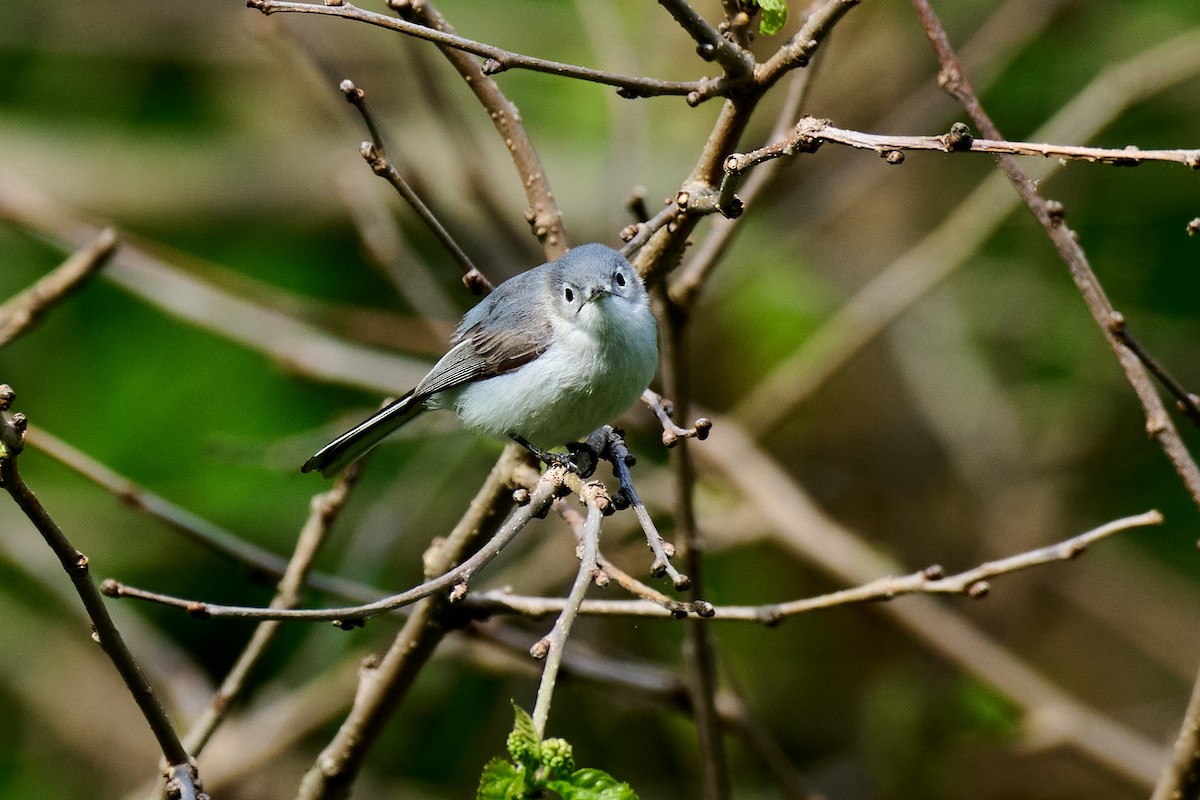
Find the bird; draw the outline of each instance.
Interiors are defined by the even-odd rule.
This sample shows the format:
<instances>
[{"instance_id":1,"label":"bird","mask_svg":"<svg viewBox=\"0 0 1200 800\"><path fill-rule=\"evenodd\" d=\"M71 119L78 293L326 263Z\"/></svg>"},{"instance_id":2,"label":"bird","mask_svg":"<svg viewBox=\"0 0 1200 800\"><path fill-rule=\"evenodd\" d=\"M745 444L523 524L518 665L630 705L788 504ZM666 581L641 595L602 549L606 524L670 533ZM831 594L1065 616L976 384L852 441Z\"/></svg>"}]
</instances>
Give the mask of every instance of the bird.
<instances>
[{"instance_id":1,"label":"bird","mask_svg":"<svg viewBox=\"0 0 1200 800\"><path fill-rule=\"evenodd\" d=\"M653 379L658 365L657 330L646 289L638 273L620 252L598 242L571 247L563 256L506 279L464 315L450 340L449 349L412 390L320 449L302 465L301 472L318 471L327 478L362 456L395 431L429 409L450 409L469 430L520 442L544 462L575 466L571 460L548 450L565 444L573 454L577 440L608 423L634 403Z\"/></svg>"}]
</instances>

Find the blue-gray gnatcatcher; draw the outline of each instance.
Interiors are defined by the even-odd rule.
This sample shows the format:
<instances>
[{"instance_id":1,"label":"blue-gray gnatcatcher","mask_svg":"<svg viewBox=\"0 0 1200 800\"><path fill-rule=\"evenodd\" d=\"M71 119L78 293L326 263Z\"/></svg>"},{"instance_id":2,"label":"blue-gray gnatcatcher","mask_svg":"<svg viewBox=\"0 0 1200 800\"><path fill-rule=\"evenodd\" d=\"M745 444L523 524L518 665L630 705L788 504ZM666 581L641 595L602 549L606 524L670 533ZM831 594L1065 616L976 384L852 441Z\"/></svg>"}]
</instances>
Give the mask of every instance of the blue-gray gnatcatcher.
<instances>
[{"instance_id":1,"label":"blue-gray gnatcatcher","mask_svg":"<svg viewBox=\"0 0 1200 800\"><path fill-rule=\"evenodd\" d=\"M639 397L655 374L658 356L655 322L644 285L628 261L618 252L600 243L577 246L556 261L546 263L506 280L466 314L451 339L449 350L412 391L321 449L303 465L302 472L318 470L326 477L357 459L397 429L427 409L452 408L468 428L500 437L512 437L545 459L544 449L571 443L614 419Z\"/></svg>"}]
</instances>

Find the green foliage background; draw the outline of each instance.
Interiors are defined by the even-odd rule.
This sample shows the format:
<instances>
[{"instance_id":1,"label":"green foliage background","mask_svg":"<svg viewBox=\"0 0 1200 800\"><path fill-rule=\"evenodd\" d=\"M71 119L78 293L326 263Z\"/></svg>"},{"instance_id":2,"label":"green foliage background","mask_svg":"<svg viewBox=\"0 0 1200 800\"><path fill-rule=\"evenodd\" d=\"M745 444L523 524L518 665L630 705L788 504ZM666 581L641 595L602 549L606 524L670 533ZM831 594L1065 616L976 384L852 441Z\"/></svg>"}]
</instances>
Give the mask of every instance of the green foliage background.
<instances>
[{"instance_id":1,"label":"green foliage background","mask_svg":"<svg viewBox=\"0 0 1200 800\"><path fill-rule=\"evenodd\" d=\"M1145 429L1140 410L1061 264L1027 213L1017 212L958 270L766 436L763 443L829 513L914 570L936 561L953 569L1061 539L1116 517L1159 507L1168 524L1103 545L1080 562L998 581L988 601L956 606L1083 701L1165 744L1177 726L1200 655L1195 632L1197 511ZM488 274L499 278L540 261L533 237L510 238L490 225L441 115L452 107L480 143L479 157L513 230L522 230L523 196L504 149L454 74L429 50L377 29L320 18L263 17L235 2L0 3L0 198L41 196L90 220L109 222L229 291L312 313L345 306L411 313L365 258L344 195L387 192L356 155L363 133L335 87L347 76L363 87L385 123L389 146ZM0 374L31 421L157 493L268 548L287 554L319 482L295 469L316 444L379 401L369 393L319 384L97 280L0 355ZM947 664L868 609L852 608L795 619L776 629L726 625L715 628L725 676L813 786L830 797L1131 798L1145 790L1060 748L1045 747L997 693ZM988 158L911 153L902 168L829 145L790 164L768 196L748 210L741 237L706 292L693 335L696 402L727 410L873 275L941 221L993 167ZM67 585L25 521L5 502L0 522L0 798L120 796L155 774L154 744L88 633ZM1107 290L1137 336L1190 388L1200 387L1200 241L1183 230L1200 212L1198 175L1175 165L1123 169L1073 163L1041 187L1064 205ZM665 98L625 102L603 87L515 71L498 76L539 149L573 241L615 242L631 187L644 185L653 210L687 174L719 106ZM466 639L446 648L420 679L373 759L360 796L467 797L511 724L510 698L531 706L535 683L524 660L484 656ZM390 589L416 582L428 538L445 533L488 469L500 445L437 424L380 450L320 566ZM1113 5L1061 2L1052 22L1006 65L982 98L1008 137L1026 137L1106 68L1200 24L1192 0ZM130 509L33 449L22 458L25 477L90 561L97 576L215 601L266 602L271 589ZM663 77L690 78L705 72L688 39L655 4L447 0L438 6L463 34L544 57ZM691 724L663 701L578 680L562 686L549 728L574 744L577 761L609 770L646 798L695 796L696 752ZM807 111L868 132L933 79L936 65L908 4L872 1L853 11L822 50ZM762 522L726 485L703 482L700 524L717 539L706 576L715 604L780 601L836 587L767 539L732 548L724 532L758 533ZM202 700L199 679L219 680L250 630L119 602L116 615L183 720ZM291 627L258 677L275 698L389 641L398 622L382 619L357 632ZM1198 146L1199 76L1136 103L1094 143L1148 148ZM571 579L572 545L547 524L498 561L489 584L558 593ZM583 620L575 640L609 655L679 667L680 628L666 623ZM341 717L335 703L298 744L222 785L221 798L286 797ZM65 257L62 245L9 222L0 225L0 298L28 286ZM455 269L406 211L395 216L440 284L466 309ZM738 798L779 797L767 769L733 738L731 753ZM1000 3L940 3L954 41L966 41ZM666 460L645 413L630 417L645 476ZM610 555L638 572L647 561L629 525L606 536ZM336 313L323 315L341 336L403 349ZM917 131L937 134L961 116L946 98ZM647 477L654 512L669 533L669 491ZM743 145L763 145L773 109L766 106ZM845 181L875 171L869 190L840 201ZM432 104L420 88L428 73L442 96ZM330 695L351 698L353 670ZM717 3L696 4L712 20Z\"/></svg>"}]
</instances>

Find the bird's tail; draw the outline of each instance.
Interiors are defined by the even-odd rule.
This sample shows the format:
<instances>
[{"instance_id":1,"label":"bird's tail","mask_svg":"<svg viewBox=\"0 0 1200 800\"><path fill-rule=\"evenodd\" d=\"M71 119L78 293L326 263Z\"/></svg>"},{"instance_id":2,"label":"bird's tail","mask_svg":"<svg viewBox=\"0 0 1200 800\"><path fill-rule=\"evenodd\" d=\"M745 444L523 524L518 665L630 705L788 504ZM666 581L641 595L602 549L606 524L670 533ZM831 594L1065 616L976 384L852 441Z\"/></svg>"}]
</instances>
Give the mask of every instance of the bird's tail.
<instances>
[{"instance_id":1,"label":"bird's tail","mask_svg":"<svg viewBox=\"0 0 1200 800\"><path fill-rule=\"evenodd\" d=\"M325 477L329 477L367 453L389 435L425 410L424 401L414 401L413 392L390 404L366 420L329 443L305 462L300 471L305 473L317 470Z\"/></svg>"}]
</instances>

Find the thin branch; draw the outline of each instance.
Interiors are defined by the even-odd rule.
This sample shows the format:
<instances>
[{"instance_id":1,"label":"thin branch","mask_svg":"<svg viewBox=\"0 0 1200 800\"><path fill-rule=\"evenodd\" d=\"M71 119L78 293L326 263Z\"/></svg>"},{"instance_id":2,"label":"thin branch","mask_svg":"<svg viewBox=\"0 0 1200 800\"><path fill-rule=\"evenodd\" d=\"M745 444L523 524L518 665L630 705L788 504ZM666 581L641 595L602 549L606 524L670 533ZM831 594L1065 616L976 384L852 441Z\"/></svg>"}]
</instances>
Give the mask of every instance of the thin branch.
<instances>
[{"instance_id":1,"label":"thin branch","mask_svg":"<svg viewBox=\"0 0 1200 800\"><path fill-rule=\"evenodd\" d=\"M35 326L46 312L77 290L107 263L117 248L118 240L114 229L106 228L98 234L93 242L71 256L52 272L39 280L33 286L0 305L0 348Z\"/></svg>"},{"instance_id":2,"label":"thin branch","mask_svg":"<svg viewBox=\"0 0 1200 800\"><path fill-rule=\"evenodd\" d=\"M321 5L280 0L247 0L247 6L266 14L281 12L308 13L339 17L381 27L485 58L485 71L492 74L509 69L523 69L614 86L623 91L625 96L634 97L669 95L689 96L689 102L694 104L723 93L738 85L739 81L722 78L717 79L707 78L695 81L670 81L625 75L523 55L499 47L359 8L348 3L337 5Z\"/></svg>"},{"instance_id":3,"label":"thin branch","mask_svg":"<svg viewBox=\"0 0 1200 800\"><path fill-rule=\"evenodd\" d=\"M676 589L682 591L691 586L691 580L675 568L671 561L675 549L662 538L632 483L630 468L637 460L628 449L622 437L612 430L609 435L605 452L613 468L614 475L619 479L621 498L615 502L619 509L627 503L634 511L646 537L647 543L654 556L650 571L655 577L666 575Z\"/></svg>"},{"instance_id":4,"label":"thin branch","mask_svg":"<svg viewBox=\"0 0 1200 800\"><path fill-rule=\"evenodd\" d=\"M716 707L716 697L718 688L716 647L709 629L693 618L685 624L683 651L693 700L701 764L701 796L706 800L731 800L732 791L724 732ZM676 535L690 579L686 588L693 603L702 600L704 592L703 549L704 545L695 512L696 472L689 439L682 439L670 452L674 517ZM690 400L689 359L686 338L689 330L687 312L670 303L665 285L658 285L656 293L665 329L660 336L662 379L665 392L677 402L680 414L687 417Z\"/></svg>"},{"instance_id":5,"label":"thin branch","mask_svg":"<svg viewBox=\"0 0 1200 800\"><path fill-rule=\"evenodd\" d=\"M1061 203L1047 201L1038 192L1037 185L1024 171L1013 155L997 154L997 163L1019 195L1041 225L1066 265L1090 312L1113 349L1119 363L1142 406L1148 432L1158 441L1195 503L1200 508L1200 470L1176 430L1144 367L1133 352L1121 342L1110 326L1116 312L1104 291L1074 233L1064 223ZM912 0L939 61L939 82L962 106L978 129L988 138L999 141L1003 138L977 97L965 75L936 14L926 0ZM1200 753L1200 731L1196 731L1198 751Z\"/></svg>"},{"instance_id":6,"label":"thin branch","mask_svg":"<svg viewBox=\"0 0 1200 800\"><path fill-rule=\"evenodd\" d=\"M42 429L30 426L26 433L26 442L111 493L124 504L161 522L190 541L243 565L251 570L279 579L287 569L288 560L237 535L150 491ZM381 593L363 585L337 576L314 572L307 575L307 585L322 592L361 602L378 599Z\"/></svg>"},{"instance_id":7,"label":"thin branch","mask_svg":"<svg viewBox=\"0 0 1200 800\"><path fill-rule=\"evenodd\" d=\"M852 8L858 4L860 0L827 0L810 14L798 32L791 37L775 54L756 68L755 75L758 84L765 88L770 86L788 71L807 66L820 45L840 19Z\"/></svg>"},{"instance_id":8,"label":"thin branch","mask_svg":"<svg viewBox=\"0 0 1200 800\"><path fill-rule=\"evenodd\" d=\"M364 663L351 711L329 744L323 749L302 780L297 800L323 800L347 797L368 754L388 721L438 644L461 614L447 595L433 595L417 604L381 661ZM483 542L497 537L502 509L511 504L513 483L526 476L524 457L515 444L507 447L450 535L427 551L423 562L427 576L446 572ZM552 467L537 483L530 501L522 510L547 505L561 487L562 471Z\"/></svg>"},{"instance_id":9,"label":"thin branch","mask_svg":"<svg viewBox=\"0 0 1200 800\"><path fill-rule=\"evenodd\" d=\"M364 142L359 152L375 174L387 180L426 225L459 265L462 271L464 285L475 294L489 293L493 287L434 214L422 200L387 156L382 137L377 123L365 99L365 93L350 80L343 80L339 85L340 90L362 117L371 137L371 142Z\"/></svg>"},{"instance_id":10,"label":"thin branch","mask_svg":"<svg viewBox=\"0 0 1200 800\"><path fill-rule=\"evenodd\" d=\"M1058 543L989 562L953 575L946 575L941 567L936 565L902 576L888 576L854 587L814 597L761 605L707 605L708 614L695 613L695 617L717 621L736 621L774 625L789 617L856 604L885 601L909 594L963 595L978 599L990 594L990 579L1056 562L1074 560L1094 543L1129 529L1162 524L1163 516L1156 509L1144 513L1115 520ZM521 596L502 589L473 594L469 600L473 613L484 616L496 613L517 613L535 618L562 611L569 604L561 598ZM651 599L633 600L589 600L582 603L577 613L587 616L678 618L681 608L669 608Z\"/></svg>"},{"instance_id":11,"label":"thin branch","mask_svg":"<svg viewBox=\"0 0 1200 800\"><path fill-rule=\"evenodd\" d=\"M695 304L708 277L721 261L739 228L738 221L744 217L722 215L713 221L710 232L692 252L687 262L669 284L668 294L673 303L688 310ZM769 139L779 139L794 125L811 84L812 68L794 73L789 85L787 95L778 114ZM744 185L739 181L722 179L720 191L722 195L736 190L739 204L750 206L762 190L770 184L782 162L775 161L751 173Z\"/></svg>"},{"instance_id":12,"label":"thin branch","mask_svg":"<svg viewBox=\"0 0 1200 800\"><path fill-rule=\"evenodd\" d=\"M937 228L883 269L848 300L832 316L742 398L732 415L757 434L769 430L823 385L826 380L926 292L960 266L1020 203L1003 174L988 175ZM1190 31L1105 70L1033 135L1046 140L1084 140L1094 135L1136 101L1195 76L1200 70L1200 31ZM1029 175L1042 182L1060 166L1056 161L1032 163Z\"/></svg>"},{"instance_id":13,"label":"thin branch","mask_svg":"<svg viewBox=\"0 0 1200 800\"><path fill-rule=\"evenodd\" d=\"M293 553L270 604L272 608L296 608L299 604L315 558L345 506L351 490L357 482L365 462L359 459L342 472L328 491L314 496L310 504L310 512L299 534ZM198 757L213 733L224 719L245 686L250 675L280 631L282 623L274 619L258 623L254 632L202 714L193 723L183 740L188 751Z\"/></svg>"},{"instance_id":14,"label":"thin branch","mask_svg":"<svg viewBox=\"0 0 1200 800\"><path fill-rule=\"evenodd\" d=\"M1200 426L1200 396L1190 392L1169 373L1161 363L1136 340L1128 330L1124 317L1115 311L1109 322L1109 329L1128 349L1132 351L1147 370L1175 397L1177 406L1194 425Z\"/></svg>"},{"instance_id":15,"label":"thin branch","mask_svg":"<svg viewBox=\"0 0 1200 800\"><path fill-rule=\"evenodd\" d=\"M735 42L723 36L698 13L687 0L657 0L698 44L697 52L702 59L715 61L720 64L730 78L741 78L752 74L755 66L753 54Z\"/></svg>"},{"instance_id":16,"label":"thin branch","mask_svg":"<svg viewBox=\"0 0 1200 800\"><path fill-rule=\"evenodd\" d=\"M567 638L585 594L597 575L601 519L611 503L601 483L590 483L583 489L582 498L588 509L579 551L580 563L575 580L561 611L550 632L532 646L530 653L536 658L545 658L532 717L538 740L544 737L555 686Z\"/></svg>"},{"instance_id":17,"label":"thin branch","mask_svg":"<svg viewBox=\"0 0 1200 800\"><path fill-rule=\"evenodd\" d=\"M665 609L673 616L681 618L691 613L706 617L712 606L705 601L683 601L670 597L637 579L605 557L601 552L598 556L598 563L603 576L598 575L596 580L597 586L605 586L610 579L637 598L648 601ZM577 543L582 543L584 532L584 519L577 511L560 500L555 502L555 508L563 519L570 525L575 534Z\"/></svg>"},{"instance_id":18,"label":"thin branch","mask_svg":"<svg viewBox=\"0 0 1200 800\"><path fill-rule=\"evenodd\" d=\"M525 216L531 231L541 244L548 260L558 258L566 252L568 245L564 223L539 157L524 127L519 110L505 95L491 76L472 55L450 45L441 45L439 50L464 80L488 114L497 132L501 136L520 177L529 206ZM429 0L390 0L389 5L405 19L397 21L409 25L415 24L419 30L436 32L442 35L454 36L454 30Z\"/></svg>"},{"instance_id":19,"label":"thin branch","mask_svg":"<svg viewBox=\"0 0 1200 800\"><path fill-rule=\"evenodd\" d=\"M1114 328L1114 319L1121 319L1110 303L1074 234L1063 224L1061 204L1052 205L1039 195L1036 187L1012 156L1000 155L996 161L1052 241L1066 264L1093 317L1104 333L1143 408L1148 431L1159 443L1196 504L1200 507L1200 470L1177 432L1139 358L1122 340ZM984 109L966 77L937 15L926 0L912 0L939 62L939 82L964 108L976 126L989 138L1000 139L999 131ZM1200 784L1200 678L1198 674L1191 702L1175 744L1174 757L1161 772L1153 794L1154 800L1193 795Z\"/></svg>"},{"instance_id":20,"label":"thin branch","mask_svg":"<svg viewBox=\"0 0 1200 800\"><path fill-rule=\"evenodd\" d=\"M71 580L93 626L92 636L110 659L128 688L156 739L168 766L166 790L177 792L176 796L190 800L203 800L207 797L200 787L199 778L188 752L180 741L156 694L109 615L102 595L90 576L88 558L75 548L23 480L18 467L18 456L22 452L27 423L23 414L15 414L9 419L3 413L10 408L15 393L6 385L0 385L0 484L43 537Z\"/></svg>"},{"instance_id":21,"label":"thin branch","mask_svg":"<svg viewBox=\"0 0 1200 800\"><path fill-rule=\"evenodd\" d=\"M625 243L621 250L622 255L629 259L649 241L651 237L661 229L666 228L670 230L680 215L680 210L672 200L666 204L660 211L646 221L634 223L626 227L620 234Z\"/></svg>"},{"instance_id":22,"label":"thin branch","mask_svg":"<svg viewBox=\"0 0 1200 800\"><path fill-rule=\"evenodd\" d=\"M678 443L680 439L695 438L702 441L707 439L712 427L712 420L706 417L698 417L690 428L684 428L675 423L671 416L674 412L674 405L653 390L647 389L642 396L642 401L649 407L659 420L663 430L661 439L665 447L672 448Z\"/></svg>"},{"instance_id":23,"label":"thin branch","mask_svg":"<svg viewBox=\"0 0 1200 800\"><path fill-rule=\"evenodd\" d=\"M821 143L828 142L874 151L894 165L903 161L902 151L917 150L1019 155L1075 160L1120 166L1136 166L1145 162L1178 163L1193 169L1200 169L1200 149L1143 150L1130 146L1121 149L1035 143L973 137L964 125L956 122L949 133L936 136L915 136L871 134L835 127L830 120L806 116L786 138L750 152L730 155L724 164L727 175L735 176L758 164L771 159L815 151Z\"/></svg>"},{"instance_id":24,"label":"thin branch","mask_svg":"<svg viewBox=\"0 0 1200 800\"><path fill-rule=\"evenodd\" d=\"M1045 726L1047 734L1138 784L1152 785L1162 763L1163 747L1082 703L960 613L931 597L917 594L900 603L883 603L874 607L933 654L975 676L1009 700L1024 714L1028 724ZM695 452L709 473L738 492L759 511L774 530L778 545L843 585L854 586L876 580L879 575L900 573L900 566L864 541L862 536L833 520L797 485L793 477L760 448L734 420L716 417L715 434Z\"/></svg>"},{"instance_id":25,"label":"thin branch","mask_svg":"<svg viewBox=\"0 0 1200 800\"><path fill-rule=\"evenodd\" d=\"M563 468L556 467L547 471L529 496L529 502L515 510L506 523L480 550L448 571L403 592L385 597L370 603L347 607L318 609L271 608L214 604L145 590L110 579L104 582L102 589L109 597L126 597L182 609L198 619L231 618L269 620L329 621L352 627L370 618L416 602L424 598L450 590L454 599L465 596L471 577L497 556L550 501L565 482Z\"/></svg>"}]
</instances>

